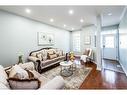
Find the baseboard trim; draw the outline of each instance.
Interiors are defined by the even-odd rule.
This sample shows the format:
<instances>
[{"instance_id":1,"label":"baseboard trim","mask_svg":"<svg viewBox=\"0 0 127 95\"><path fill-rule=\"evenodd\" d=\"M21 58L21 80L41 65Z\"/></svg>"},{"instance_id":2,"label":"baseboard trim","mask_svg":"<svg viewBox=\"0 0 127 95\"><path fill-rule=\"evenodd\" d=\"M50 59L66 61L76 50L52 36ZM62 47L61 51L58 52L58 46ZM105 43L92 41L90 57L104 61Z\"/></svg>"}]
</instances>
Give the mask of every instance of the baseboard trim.
<instances>
[{"instance_id":1,"label":"baseboard trim","mask_svg":"<svg viewBox=\"0 0 127 95\"><path fill-rule=\"evenodd\" d=\"M97 66L97 70L101 71L101 68Z\"/></svg>"},{"instance_id":2,"label":"baseboard trim","mask_svg":"<svg viewBox=\"0 0 127 95\"><path fill-rule=\"evenodd\" d=\"M127 76L127 72L123 65L122 64L122 63L119 59L119 62L126 76Z\"/></svg>"}]
</instances>

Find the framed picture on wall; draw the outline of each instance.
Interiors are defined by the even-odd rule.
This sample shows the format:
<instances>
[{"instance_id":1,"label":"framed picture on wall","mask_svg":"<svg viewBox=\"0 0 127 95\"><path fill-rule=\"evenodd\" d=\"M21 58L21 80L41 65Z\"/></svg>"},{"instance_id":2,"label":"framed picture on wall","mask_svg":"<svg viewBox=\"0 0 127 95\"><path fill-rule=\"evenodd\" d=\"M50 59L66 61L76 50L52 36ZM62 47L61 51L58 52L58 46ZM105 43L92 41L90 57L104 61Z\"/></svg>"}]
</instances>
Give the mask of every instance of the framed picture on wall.
<instances>
[{"instance_id":1,"label":"framed picture on wall","mask_svg":"<svg viewBox=\"0 0 127 95\"><path fill-rule=\"evenodd\" d=\"M91 36L86 36L85 39L85 44L91 44Z\"/></svg>"},{"instance_id":2,"label":"framed picture on wall","mask_svg":"<svg viewBox=\"0 0 127 95\"><path fill-rule=\"evenodd\" d=\"M54 45L54 35L50 33L38 32L38 45Z\"/></svg>"}]
</instances>

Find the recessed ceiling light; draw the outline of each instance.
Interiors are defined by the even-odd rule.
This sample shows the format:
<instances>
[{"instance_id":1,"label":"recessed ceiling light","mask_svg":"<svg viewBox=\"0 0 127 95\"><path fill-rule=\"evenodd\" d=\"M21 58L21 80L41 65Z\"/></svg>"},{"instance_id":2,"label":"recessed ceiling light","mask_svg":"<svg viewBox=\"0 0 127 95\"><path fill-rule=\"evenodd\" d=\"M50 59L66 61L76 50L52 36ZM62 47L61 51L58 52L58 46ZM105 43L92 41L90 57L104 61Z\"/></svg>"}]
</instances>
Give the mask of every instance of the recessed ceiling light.
<instances>
[{"instance_id":1,"label":"recessed ceiling light","mask_svg":"<svg viewBox=\"0 0 127 95\"><path fill-rule=\"evenodd\" d=\"M54 18L53 20L51 17L50 22L54 22Z\"/></svg>"},{"instance_id":2,"label":"recessed ceiling light","mask_svg":"<svg viewBox=\"0 0 127 95\"><path fill-rule=\"evenodd\" d=\"M70 29L73 30L74 30L74 28Z\"/></svg>"},{"instance_id":3,"label":"recessed ceiling light","mask_svg":"<svg viewBox=\"0 0 127 95\"><path fill-rule=\"evenodd\" d=\"M108 13L109 16L113 15L111 14L113 13Z\"/></svg>"},{"instance_id":4,"label":"recessed ceiling light","mask_svg":"<svg viewBox=\"0 0 127 95\"><path fill-rule=\"evenodd\" d=\"M75 12L73 10L69 10L69 14L73 15L72 14Z\"/></svg>"},{"instance_id":5,"label":"recessed ceiling light","mask_svg":"<svg viewBox=\"0 0 127 95\"><path fill-rule=\"evenodd\" d=\"M80 22L83 23L85 21L82 19L80 19Z\"/></svg>"},{"instance_id":6,"label":"recessed ceiling light","mask_svg":"<svg viewBox=\"0 0 127 95\"><path fill-rule=\"evenodd\" d=\"M26 13L30 14L31 12L31 10L29 9L24 10L26 11Z\"/></svg>"},{"instance_id":7,"label":"recessed ceiling light","mask_svg":"<svg viewBox=\"0 0 127 95\"><path fill-rule=\"evenodd\" d=\"M66 27L66 24L64 24L64 27Z\"/></svg>"}]
</instances>

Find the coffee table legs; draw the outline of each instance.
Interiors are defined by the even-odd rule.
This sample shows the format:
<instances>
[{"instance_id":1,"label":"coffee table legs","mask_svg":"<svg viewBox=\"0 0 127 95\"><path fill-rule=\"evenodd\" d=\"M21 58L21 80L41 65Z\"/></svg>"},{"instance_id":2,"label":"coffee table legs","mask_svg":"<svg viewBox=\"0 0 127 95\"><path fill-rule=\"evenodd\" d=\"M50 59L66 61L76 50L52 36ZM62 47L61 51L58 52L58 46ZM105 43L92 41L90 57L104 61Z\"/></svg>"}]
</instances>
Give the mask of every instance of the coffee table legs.
<instances>
[{"instance_id":1,"label":"coffee table legs","mask_svg":"<svg viewBox=\"0 0 127 95\"><path fill-rule=\"evenodd\" d=\"M60 74L65 77L68 77L72 75L73 73L73 66L71 65L69 66L61 66L61 69Z\"/></svg>"}]
</instances>

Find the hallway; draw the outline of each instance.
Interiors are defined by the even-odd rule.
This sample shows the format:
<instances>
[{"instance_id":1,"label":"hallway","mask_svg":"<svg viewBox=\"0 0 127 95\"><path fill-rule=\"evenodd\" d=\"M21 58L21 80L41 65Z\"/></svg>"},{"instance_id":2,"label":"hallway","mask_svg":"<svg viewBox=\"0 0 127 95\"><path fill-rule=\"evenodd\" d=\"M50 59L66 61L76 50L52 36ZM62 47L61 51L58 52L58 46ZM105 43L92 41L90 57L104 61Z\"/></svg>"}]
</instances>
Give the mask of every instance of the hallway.
<instances>
[{"instance_id":1,"label":"hallway","mask_svg":"<svg viewBox=\"0 0 127 95\"><path fill-rule=\"evenodd\" d=\"M124 72L119 62L114 60L104 59L102 59L103 68L106 69L118 72L123 73L124 73Z\"/></svg>"}]
</instances>

